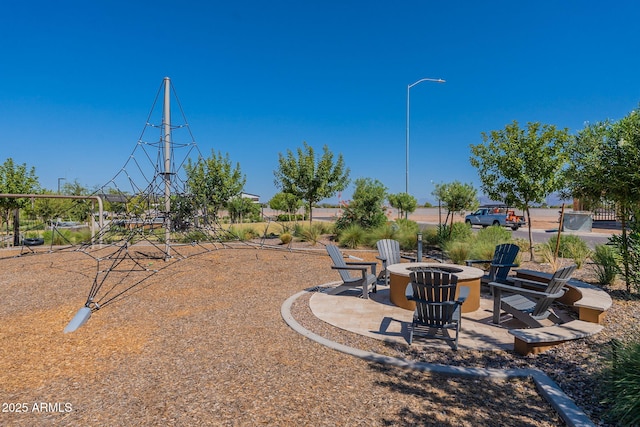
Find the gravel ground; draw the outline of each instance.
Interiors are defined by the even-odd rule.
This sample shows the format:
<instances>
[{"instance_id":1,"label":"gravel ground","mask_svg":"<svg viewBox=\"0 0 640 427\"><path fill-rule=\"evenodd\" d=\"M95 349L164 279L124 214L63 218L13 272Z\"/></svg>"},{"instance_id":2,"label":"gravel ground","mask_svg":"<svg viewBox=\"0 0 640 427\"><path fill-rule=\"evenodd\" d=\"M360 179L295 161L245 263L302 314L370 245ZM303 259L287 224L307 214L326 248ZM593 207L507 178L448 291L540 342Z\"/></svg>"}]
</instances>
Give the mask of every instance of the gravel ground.
<instances>
[{"instance_id":1,"label":"gravel ground","mask_svg":"<svg viewBox=\"0 0 640 427\"><path fill-rule=\"evenodd\" d=\"M248 248L215 250L180 261L163 261L149 257L121 265L122 282L111 285L114 293L148 276L119 299L95 312L87 324L69 335L61 331L85 301L96 272L96 260L80 252L63 252L13 257L11 251L1 251L0 306L0 394L3 406L0 425L232 425L358 425L555 426L563 423L529 380L497 381L459 379L380 366L325 348L293 332L280 317L280 306L291 295L338 278L320 244L305 252ZM304 326L321 335L358 348L416 360L480 367L537 367L548 373L600 426L602 411L597 376L603 366L603 354L611 337L629 336L629 325L638 323L637 301L619 300L614 292L614 305L607 317L604 332L593 338L567 343L539 356L522 358L510 352L437 351L418 347L394 346L339 330L313 317L307 305L308 296L301 297L293 307L293 315ZM358 256L374 260L373 252L361 252ZM145 271L159 269L155 275Z\"/></svg>"}]
</instances>

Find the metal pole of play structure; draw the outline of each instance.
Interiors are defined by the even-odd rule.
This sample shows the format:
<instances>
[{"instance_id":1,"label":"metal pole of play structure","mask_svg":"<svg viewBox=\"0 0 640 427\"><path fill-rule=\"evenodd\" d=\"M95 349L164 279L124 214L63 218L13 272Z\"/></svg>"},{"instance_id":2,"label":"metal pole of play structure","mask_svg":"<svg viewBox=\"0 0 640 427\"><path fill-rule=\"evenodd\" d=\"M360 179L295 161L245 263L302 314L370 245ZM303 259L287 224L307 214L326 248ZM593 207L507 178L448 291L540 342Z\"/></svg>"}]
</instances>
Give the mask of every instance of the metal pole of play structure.
<instances>
[{"instance_id":1,"label":"metal pole of play structure","mask_svg":"<svg viewBox=\"0 0 640 427\"><path fill-rule=\"evenodd\" d=\"M164 77L164 93L163 116L163 129L164 151L164 177L165 191L164 195L165 201L165 213L164 217L165 237L165 259L170 258L170 212L171 206L170 202L171 188L171 125L170 102L170 81L169 77Z\"/></svg>"},{"instance_id":2,"label":"metal pole of play structure","mask_svg":"<svg viewBox=\"0 0 640 427\"><path fill-rule=\"evenodd\" d=\"M422 234L420 231L417 235L417 254L416 261L418 262L422 262L423 252L423 245Z\"/></svg>"}]
</instances>

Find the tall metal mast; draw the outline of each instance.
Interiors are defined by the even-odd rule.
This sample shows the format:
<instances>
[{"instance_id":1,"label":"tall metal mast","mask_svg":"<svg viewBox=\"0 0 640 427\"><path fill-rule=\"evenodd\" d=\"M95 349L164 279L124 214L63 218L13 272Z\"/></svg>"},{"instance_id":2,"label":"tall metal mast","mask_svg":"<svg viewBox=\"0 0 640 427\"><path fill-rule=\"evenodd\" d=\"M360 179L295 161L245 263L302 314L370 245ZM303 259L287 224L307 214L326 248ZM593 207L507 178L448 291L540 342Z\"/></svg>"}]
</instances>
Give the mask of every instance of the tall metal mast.
<instances>
[{"instance_id":1,"label":"tall metal mast","mask_svg":"<svg viewBox=\"0 0 640 427\"><path fill-rule=\"evenodd\" d=\"M164 196L165 206L164 222L165 232L165 261L171 257L170 250L170 217L171 205L170 201L171 189L171 123L170 100L170 77L164 77L164 93L163 116L163 128L164 150L165 157L164 160L164 174L165 192Z\"/></svg>"}]
</instances>

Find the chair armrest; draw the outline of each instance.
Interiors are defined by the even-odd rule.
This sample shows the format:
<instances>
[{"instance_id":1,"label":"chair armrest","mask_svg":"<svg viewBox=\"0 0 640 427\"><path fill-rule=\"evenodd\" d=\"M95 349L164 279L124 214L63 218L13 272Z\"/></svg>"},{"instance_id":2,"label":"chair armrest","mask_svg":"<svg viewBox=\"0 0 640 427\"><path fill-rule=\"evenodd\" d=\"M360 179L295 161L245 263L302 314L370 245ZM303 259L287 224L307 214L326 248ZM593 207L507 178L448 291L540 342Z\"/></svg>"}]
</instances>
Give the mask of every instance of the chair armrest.
<instances>
[{"instance_id":1,"label":"chair armrest","mask_svg":"<svg viewBox=\"0 0 640 427\"><path fill-rule=\"evenodd\" d=\"M566 289L562 288L558 293L552 294L545 292L537 291L519 287L515 286L508 285L496 282L490 282L489 285L490 287L516 294L525 296L540 297L549 297L558 298L565 294Z\"/></svg>"},{"instance_id":2,"label":"chair armrest","mask_svg":"<svg viewBox=\"0 0 640 427\"><path fill-rule=\"evenodd\" d=\"M533 280L520 278L516 277L511 277L507 279L511 282L515 284L513 285L519 288L523 285L523 284L527 286L533 287L539 289L544 289L548 286L548 282L541 282Z\"/></svg>"},{"instance_id":3,"label":"chair armrest","mask_svg":"<svg viewBox=\"0 0 640 427\"><path fill-rule=\"evenodd\" d=\"M383 263L387 261L387 258L382 256L376 256L376 259L378 259L382 261Z\"/></svg>"},{"instance_id":4,"label":"chair armrest","mask_svg":"<svg viewBox=\"0 0 640 427\"><path fill-rule=\"evenodd\" d=\"M472 266L472 264L481 263L490 263L493 261L491 260L465 260L466 265L468 266Z\"/></svg>"},{"instance_id":5,"label":"chair armrest","mask_svg":"<svg viewBox=\"0 0 640 427\"><path fill-rule=\"evenodd\" d=\"M491 266L494 267L516 267L519 265L517 264L512 263L510 264L493 264L492 262Z\"/></svg>"},{"instance_id":6,"label":"chair armrest","mask_svg":"<svg viewBox=\"0 0 640 427\"><path fill-rule=\"evenodd\" d=\"M460 286L459 289L457 302L461 304L465 302L468 297L470 293L470 288L467 286Z\"/></svg>"},{"instance_id":7,"label":"chair armrest","mask_svg":"<svg viewBox=\"0 0 640 427\"><path fill-rule=\"evenodd\" d=\"M355 266L338 266L332 265L331 267L332 269L343 270L352 270L365 271L366 273L367 267L359 266L361 267Z\"/></svg>"},{"instance_id":8,"label":"chair armrest","mask_svg":"<svg viewBox=\"0 0 640 427\"><path fill-rule=\"evenodd\" d=\"M401 259L405 259L413 262L416 262L416 257L404 255L400 255Z\"/></svg>"},{"instance_id":9,"label":"chair armrest","mask_svg":"<svg viewBox=\"0 0 640 427\"><path fill-rule=\"evenodd\" d=\"M377 262L366 262L362 261L364 262L346 262L347 265L358 266L356 265L365 266L369 266L373 275L376 275L376 272Z\"/></svg>"}]
</instances>

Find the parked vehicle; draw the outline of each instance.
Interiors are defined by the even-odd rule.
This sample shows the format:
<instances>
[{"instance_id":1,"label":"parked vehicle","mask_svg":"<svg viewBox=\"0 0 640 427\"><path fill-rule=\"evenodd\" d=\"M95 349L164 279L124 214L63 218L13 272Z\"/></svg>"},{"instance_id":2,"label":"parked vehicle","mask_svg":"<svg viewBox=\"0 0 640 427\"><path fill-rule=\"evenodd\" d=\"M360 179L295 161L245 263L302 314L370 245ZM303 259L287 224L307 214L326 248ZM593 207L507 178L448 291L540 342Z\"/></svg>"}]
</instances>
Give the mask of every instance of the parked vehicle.
<instances>
[{"instance_id":1,"label":"parked vehicle","mask_svg":"<svg viewBox=\"0 0 640 427\"><path fill-rule=\"evenodd\" d=\"M485 227L492 226L492 225L509 227L514 231L527 224L526 223L523 216L516 215L514 210L502 205L498 206L483 206L473 213L465 216L465 221L469 226L478 225Z\"/></svg>"}]
</instances>

